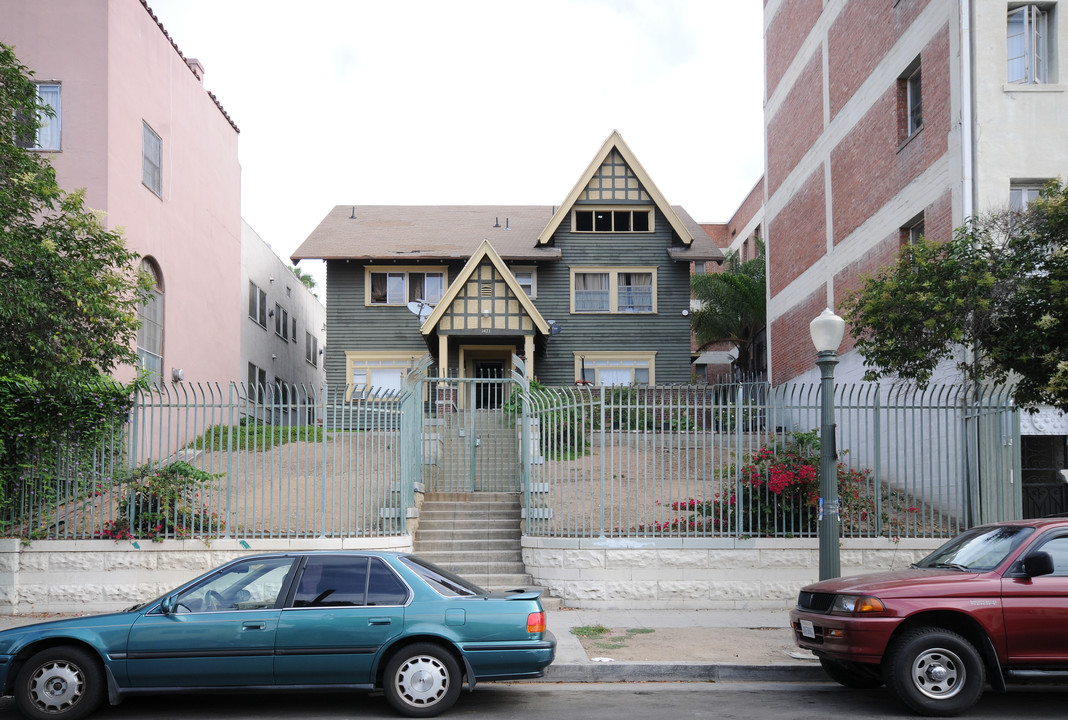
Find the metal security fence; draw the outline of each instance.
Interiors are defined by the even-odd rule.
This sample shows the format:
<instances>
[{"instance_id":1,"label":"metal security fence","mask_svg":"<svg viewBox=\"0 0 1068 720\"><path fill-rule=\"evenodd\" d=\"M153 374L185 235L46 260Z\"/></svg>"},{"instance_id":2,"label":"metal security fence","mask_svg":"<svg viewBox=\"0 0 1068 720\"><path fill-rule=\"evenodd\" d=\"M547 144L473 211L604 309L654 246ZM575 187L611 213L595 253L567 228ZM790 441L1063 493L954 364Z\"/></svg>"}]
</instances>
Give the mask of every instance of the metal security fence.
<instances>
[{"instance_id":1,"label":"metal security fence","mask_svg":"<svg viewBox=\"0 0 1068 720\"><path fill-rule=\"evenodd\" d=\"M409 392L365 392L278 385L246 385L170 384L135 393L129 418L93 456L93 465L74 468L42 466L27 468L4 523L6 534L63 539L100 538L129 539L161 539L195 537L292 538L395 535L405 533L406 510L413 505L411 484L401 481L411 470L410 459L419 455L410 435L402 432L404 412L419 414Z\"/></svg>"},{"instance_id":2,"label":"metal security fence","mask_svg":"<svg viewBox=\"0 0 1068 720\"><path fill-rule=\"evenodd\" d=\"M528 391L525 420L532 437L526 461L530 479L524 485L528 535L565 537L605 537L813 536L817 535L820 386L791 384L775 387L756 383L701 387L543 388ZM911 386L846 385L836 387L838 470L843 534L856 537L936 537L952 535L977 522L1020 516L1019 419L1007 393L951 386L919 390Z\"/></svg>"},{"instance_id":3,"label":"metal security fence","mask_svg":"<svg viewBox=\"0 0 1068 720\"><path fill-rule=\"evenodd\" d=\"M44 444L6 489L1 528L4 535L63 539L282 538L386 536L403 534L416 506L415 491L522 493L527 535L561 537L800 537L816 535L820 393L818 385L749 383L659 387L543 387L525 380L522 360L513 357L511 376L473 379L433 377L429 355L419 361L400 390L229 384L173 384L136 393L129 414L109 425L91 448L65 437ZM842 531L853 537L942 537L977 523L1021 515L1019 417L1007 392L945 385L922 391L910 386L839 384L835 392Z\"/></svg>"}]
</instances>

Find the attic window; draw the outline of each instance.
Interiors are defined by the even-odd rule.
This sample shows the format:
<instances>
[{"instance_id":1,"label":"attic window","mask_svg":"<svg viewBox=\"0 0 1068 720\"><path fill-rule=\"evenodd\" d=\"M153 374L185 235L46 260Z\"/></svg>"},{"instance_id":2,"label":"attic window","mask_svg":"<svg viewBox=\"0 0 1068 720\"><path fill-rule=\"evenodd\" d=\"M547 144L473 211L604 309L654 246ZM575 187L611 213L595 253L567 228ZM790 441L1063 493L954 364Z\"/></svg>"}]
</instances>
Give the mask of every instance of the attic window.
<instances>
[{"instance_id":1,"label":"attic window","mask_svg":"<svg viewBox=\"0 0 1068 720\"><path fill-rule=\"evenodd\" d=\"M603 208L604 209L576 209L573 213L573 232L615 233L650 232L652 225L651 219L652 211L648 209L628 209L624 210Z\"/></svg>"}]
</instances>

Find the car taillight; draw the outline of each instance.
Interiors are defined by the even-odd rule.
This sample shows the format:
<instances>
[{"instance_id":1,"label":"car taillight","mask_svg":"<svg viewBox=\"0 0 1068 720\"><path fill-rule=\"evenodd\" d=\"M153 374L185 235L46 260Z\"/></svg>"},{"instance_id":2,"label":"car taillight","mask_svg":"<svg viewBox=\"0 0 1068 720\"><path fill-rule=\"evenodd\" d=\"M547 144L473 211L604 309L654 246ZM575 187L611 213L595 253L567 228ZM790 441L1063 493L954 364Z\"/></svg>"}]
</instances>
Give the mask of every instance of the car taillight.
<instances>
[{"instance_id":1,"label":"car taillight","mask_svg":"<svg viewBox=\"0 0 1068 720\"><path fill-rule=\"evenodd\" d=\"M527 633L544 633L546 628L545 612L535 612L529 614L527 620Z\"/></svg>"}]
</instances>

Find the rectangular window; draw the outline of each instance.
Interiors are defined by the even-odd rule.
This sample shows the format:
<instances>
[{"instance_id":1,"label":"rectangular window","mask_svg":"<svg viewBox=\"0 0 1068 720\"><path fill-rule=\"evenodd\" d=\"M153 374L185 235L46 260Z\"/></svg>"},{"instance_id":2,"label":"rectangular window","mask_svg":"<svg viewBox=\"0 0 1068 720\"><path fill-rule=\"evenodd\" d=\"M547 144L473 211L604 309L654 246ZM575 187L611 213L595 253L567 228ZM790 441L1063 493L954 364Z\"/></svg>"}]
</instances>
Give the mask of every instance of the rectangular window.
<instances>
[{"instance_id":1,"label":"rectangular window","mask_svg":"<svg viewBox=\"0 0 1068 720\"><path fill-rule=\"evenodd\" d=\"M283 309L281 305L276 303L275 310L275 331L278 336L288 341L289 337L289 320L287 311Z\"/></svg>"},{"instance_id":2,"label":"rectangular window","mask_svg":"<svg viewBox=\"0 0 1068 720\"><path fill-rule=\"evenodd\" d=\"M650 232L652 226L651 219L652 209L616 209L601 208L597 209L576 209L573 213L573 232L617 233Z\"/></svg>"},{"instance_id":3,"label":"rectangular window","mask_svg":"<svg viewBox=\"0 0 1068 720\"><path fill-rule=\"evenodd\" d=\"M267 395L267 387L266 389L267 378L266 371L250 362L248 364L247 381L248 385L247 392L248 399L253 402L259 402L265 399Z\"/></svg>"},{"instance_id":4,"label":"rectangular window","mask_svg":"<svg viewBox=\"0 0 1068 720\"><path fill-rule=\"evenodd\" d=\"M607 353L599 352L576 355L576 379L597 386L643 385L649 385L653 382L655 353Z\"/></svg>"},{"instance_id":5,"label":"rectangular window","mask_svg":"<svg viewBox=\"0 0 1068 720\"><path fill-rule=\"evenodd\" d=\"M1048 12L1033 4L1013 9L1008 12L1007 37L1008 83L1048 83L1048 29L1049 23Z\"/></svg>"},{"instance_id":6,"label":"rectangular window","mask_svg":"<svg viewBox=\"0 0 1068 720\"><path fill-rule=\"evenodd\" d=\"M1011 183L1010 188L1009 204L1011 210L1020 211L1024 210L1030 203L1038 197L1046 182L1022 182L1020 183Z\"/></svg>"},{"instance_id":7,"label":"rectangular window","mask_svg":"<svg viewBox=\"0 0 1068 720\"><path fill-rule=\"evenodd\" d=\"M293 343L297 343L297 322L295 317L291 319L291 333L290 338Z\"/></svg>"},{"instance_id":8,"label":"rectangular window","mask_svg":"<svg viewBox=\"0 0 1068 720\"><path fill-rule=\"evenodd\" d=\"M349 371L349 382L348 395L351 400L356 400L379 397L399 393L403 388L403 383L416 358L407 354L366 355L361 353L346 353Z\"/></svg>"},{"instance_id":9,"label":"rectangular window","mask_svg":"<svg viewBox=\"0 0 1068 720\"><path fill-rule=\"evenodd\" d=\"M635 268L598 270L586 269L572 269L572 313L655 313L656 276L654 268Z\"/></svg>"},{"instance_id":10,"label":"rectangular window","mask_svg":"<svg viewBox=\"0 0 1068 720\"><path fill-rule=\"evenodd\" d=\"M608 273L591 273L584 272L574 274L574 303L576 312L610 312L611 308L610 277Z\"/></svg>"},{"instance_id":11,"label":"rectangular window","mask_svg":"<svg viewBox=\"0 0 1068 720\"><path fill-rule=\"evenodd\" d=\"M253 282L249 280L249 288L248 309L249 318L265 329L267 326L267 303L266 292L262 290Z\"/></svg>"},{"instance_id":12,"label":"rectangular window","mask_svg":"<svg viewBox=\"0 0 1068 720\"><path fill-rule=\"evenodd\" d=\"M371 271L369 275L370 289L370 304L395 305L404 305L409 302L420 301L433 305L440 301L444 291L444 272L407 272L401 271L381 272Z\"/></svg>"},{"instance_id":13,"label":"rectangular window","mask_svg":"<svg viewBox=\"0 0 1068 720\"><path fill-rule=\"evenodd\" d=\"M511 269L515 278L520 286L528 296L533 299L537 298L536 283L536 270L532 268L513 267Z\"/></svg>"},{"instance_id":14,"label":"rectangular window","mask_svg":"<svg viewBox=\"0 0 1068 720\"><path fill-rule=\"evenodd\" d=\"M645 272L640 273L618 273L618 312L652 312L652 274Z\"/></svg>"},{"instance_id":15,"label":"rectangular window","mask_svg":"<svg viewBox=\"0 0 1068 720\"><path fill-rule=\"evenodd\" d=\"M18 138L18 145L26 149L53 151L59 151L61 147L61 86L56 83L38 83L36 87L39 107L37 120L38 126L35 133Z\"/></svg>"},{"instance_id":16,"label":"rectangular window","mask_svg":"<svg viewBox=\"0 0 1068 720\"><path fill-rule=\"evenodd\" d=\"M314 367L317 366L319 353L318 344L318 338L310 333L306 331L305 335L306 344L306 361Z\"/></svg>"},{"instance_id":17,"label":"rectangular window","mask_svg":"<svg viewBox=\"0 0 1068 720\"><path fill-rule=\"evenodd\" d=\"M921 71L918 67L907 80L907 89L908 127L908 135L911 136L922 127L922 92Z\"/></svg>"},{"instance_id":18,"label":"rectangular window","mask_svg":"<svg viewBox=\"0 0 1068 720\"><path fill-rule=\"evenodd\" d=\"M143 123L143 184L151 190L158 196L162 198L162 143L160 138L147 123Z\"/></svg>"}]
</instances>

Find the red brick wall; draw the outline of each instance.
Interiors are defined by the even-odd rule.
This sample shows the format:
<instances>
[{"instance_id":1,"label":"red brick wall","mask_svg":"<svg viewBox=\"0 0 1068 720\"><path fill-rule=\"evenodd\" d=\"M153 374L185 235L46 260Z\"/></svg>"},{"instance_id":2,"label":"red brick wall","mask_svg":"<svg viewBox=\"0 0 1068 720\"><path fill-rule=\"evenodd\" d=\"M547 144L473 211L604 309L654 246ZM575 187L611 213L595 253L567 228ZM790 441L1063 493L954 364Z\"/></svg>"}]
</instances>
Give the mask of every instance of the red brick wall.
<instances>
[{"instance_id":1,"label":"red brick wall","mask_svg":"<svg viewBox=\"0 0 1068 720\"><path fill-rule=\"evenodd\" d=\"M948 190L924 210L924 237L944 242L949 240L954 233L952 210L952 192Z\"/></svg>"},{"instance_id":2,"label":"red brick wall","mask_svg":"<svg viewBox=\"0 0 1068 720\"><path fill-rule=\"evenodd\" d=\"M865 277L874 276L880 269L896 262L900 249L900 238L898 230L894 229L883 239L858 260L837 272L834 281L835 305L837 309L846 296L858 290L863 286ZM846 334L839 352L844 353L852 349L855 344L850 334L850 328L847 324Z\"/></svg>"},{"instance_id":3,"label":"red brick wall","mask_svg":"<svg viewBox=\"0 0 1068 720\"><path fill-rule=\"evenodd\" d=\"M823 256L826 250L826 238L824 176L822 166L810 175L788 203L768 224L768 246L770 291L772 298Z\"/></svg>"},{"instance_id":4,"label":"red brick wall","mask_svg":"<svg viewBox=\"0 0 1068 720\"><path fill-rule=\"evenodd\" d=\"M830 114L833 119L859 88L901 35L930 1L928 0L902 0L892 5L888 2L877 5L868 0L853 0L846 4L829 29L827 46L829 81Z\"/></svg>"},{"instance_id":5,"label":"red brick wall","mask_svg":"<svg viewBox=\"0 0 1068 720\"><path fill-rule=\"evenodd\" d=\"M822 312L826 305L826 290L824 285L799 302L785 314L776 319L771 325L772 349L772 378L775 383L784 382L814 368L816 359L816 352L812 344L809 328L809 323Z\"/></svg>"},{"instance_id":6,"label":"red brick wall","mask_svg":"<svg viewBox=\"0 0 1068 720\"><path fill-rule=\"evenodd\" d=\"M823 4L822 0L790 0L781 4L779 10L769 24L765 34L765 63L766 91L768 98L772 94L821 14Z\"/></svg>"},{"instance_id":7,"label":"red brick wall","mask_svg":"<svg viewBox=\"0 0 1068 720\"><path fill-rule=\"evenodd\" d=\"M890 86L866 114L831 153L833 219L835 243L840 242L889 200L941 157L946 151L946 136L949 130L950 97L949 92L949 42L948 27L944 27L921 52L923 126L906 143L900 143L899 124L903 108L899 106L899 83Z\"/></svg>"},{"instance_id":8,"label":"red brick wall","mask_svg":"<svg viewBox=\"0 0 1068 720\"><path fill-rule=\"evenodd\" d=\"M806 65L774 116L767 124L768 165L766 170L769 196L773 195L784 180L820 136L824 128L822 102L823 90L821 57L816 53Z\"/></svg>"},{"instance_id":9,"label":"red brick wall","mask_svg":"<svg viewBox=\"0 0 1068 720\"><path fill-rule=\"evenodd\" d=\"M736 236L761 210L763 206L763 178L760 179L727 223L730 240L733 241Z\"/></svg>"}]
</instances>

